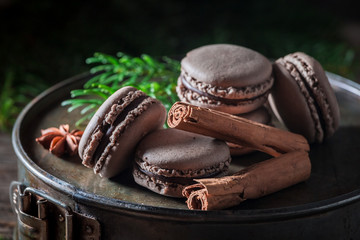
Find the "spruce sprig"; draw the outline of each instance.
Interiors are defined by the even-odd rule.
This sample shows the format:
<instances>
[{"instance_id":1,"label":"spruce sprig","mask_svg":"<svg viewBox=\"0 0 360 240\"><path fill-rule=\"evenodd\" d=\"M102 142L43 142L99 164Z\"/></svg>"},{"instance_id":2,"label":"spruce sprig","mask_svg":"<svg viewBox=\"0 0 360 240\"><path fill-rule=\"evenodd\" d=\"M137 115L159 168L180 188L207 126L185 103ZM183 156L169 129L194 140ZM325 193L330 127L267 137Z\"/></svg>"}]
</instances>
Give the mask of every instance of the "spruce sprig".
<instances>
[{"instance_id":1,"label":"spruce sprig","mask_svg":"<svg viewBox=\"0 0 360 240\"><path fill-rule=\"evenodd\" d=\"M148 55L144 54L139 57L132 57L120 52L115 57L107 54L97 52L91 57L85 60L87 64L94 64L90 71L94 76L84 84L83 89L71 90L71 99L66 100L61 103L62 106L68 106L68 112L81 108L80 114L85 115L76 122L77 127L87 121L92 117L97 109L109 96L122 87L127 86L132 86L144 92L148 95L159 100L163 103L168 111L172 104L177 100L177 96L175 92L177 81L180 71L180 65L179 61L167 57L163 57L161 62Z\"/></svg>"}]
</instances>

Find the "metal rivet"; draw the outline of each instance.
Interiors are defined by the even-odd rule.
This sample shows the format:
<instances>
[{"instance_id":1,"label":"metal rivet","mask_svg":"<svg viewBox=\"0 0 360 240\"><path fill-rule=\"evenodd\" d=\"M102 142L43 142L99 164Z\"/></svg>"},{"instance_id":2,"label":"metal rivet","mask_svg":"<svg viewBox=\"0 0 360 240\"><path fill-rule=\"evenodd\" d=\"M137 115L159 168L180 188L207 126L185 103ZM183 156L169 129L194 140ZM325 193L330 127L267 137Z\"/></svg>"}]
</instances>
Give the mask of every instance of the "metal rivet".
<instances>
[{"instance_id":1,"label":"metal rivet","mask_svg":"<svg viewBox=\"0 0 360 240\"><path fill-rule=\"evenodd\" d=\"M58 218L59 221L62 222L64 221L64 217L60 214Z\"/></svg>"},{"instance_id":2,"label":"metal rivet","mask_svg":"<svg viewBox=\"0 0 360 240\"><path fill-rule=\"evenodd\" d=\"M17 204L17 193L14 192L13 195L13 203L16 204Z\"/></svg>"},{"instance_id":3,"label":"metal rivet","mask_svg":"<svg viewBox=\"0 0 360 240\"><path fill-rule=\"evenodd\" d=\"M93 228L91 226L87 225L86 225L85 229L86 227L86 233L91 234L93 233Z\"/></svg>"}]
</instances>

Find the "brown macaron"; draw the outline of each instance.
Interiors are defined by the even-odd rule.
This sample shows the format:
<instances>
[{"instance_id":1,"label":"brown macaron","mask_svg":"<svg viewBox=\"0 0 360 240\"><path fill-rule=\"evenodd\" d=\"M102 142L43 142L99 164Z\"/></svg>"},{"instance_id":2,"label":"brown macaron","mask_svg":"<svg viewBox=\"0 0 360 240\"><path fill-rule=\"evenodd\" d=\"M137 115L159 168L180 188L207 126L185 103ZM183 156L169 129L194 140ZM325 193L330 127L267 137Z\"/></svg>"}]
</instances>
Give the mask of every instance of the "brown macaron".
<instances>
[{"instance_id":1,"label":"brown macaron","mask_svg":"<svg viewBox=\"0 0 360 240\"><path fill-rule=\"evenodd\" d=\"M259 53L247 48L235 45L227 44L215 44L197 48L189 52L181 62L181 73L178 80L177 93L181 101L202 107L210 108L225 112L232 114L239 114L252 111L264 104L267 99L269 91L273 83L272 70L272 66L269 60Z\"/></svg>"},{"instance_id":2,"label":"brown macaron","mask_svg":"<svg viewBox=\"0 0 360 240\"><path fill-rule=\"evenodd\" d=\"M339 125L340 114L338 104L335 95L327 77L321 65L318 61L304 53L300 52L296 52L279 59L273 64L275 81L270 98L271 107L277 116L286 126L291 131L303 135L311 143L316 142L320 143L334 134Z\"/></svg>"},{"instance_id":3,"label":"brown macaron","mask_svg":"<svg viewBox=\"0 0 360 240\"><path fill-rule=\"evenodd\" d=\"M205 136L176 129L162 129L151 133L144 138L139 144L136 150L134 168L133 172L134 180L140 185L160 194L173 197L182 197L182 191L184 187L195 183L193 179L215 177L219 177L226 174L231 160L229 149L225 142Z\"/></svg>"},{"instance_id":4,"label":"brown macaron","mask_svg":"<svg viewBox=\"0 0 360 240\"><path fill-rule=\"evenodd\" d=\"M120 89L110 96L100 107L90 121L85 130L79 144L79 155L83 163L86 167L93 168L95 173L108 178L115 176L131 164L136 145L145 135L154 130L162 128L166 118L166 111L161 102L148 96L143 92L132 87L125 87Z\"/></svg>"}]
</instances>

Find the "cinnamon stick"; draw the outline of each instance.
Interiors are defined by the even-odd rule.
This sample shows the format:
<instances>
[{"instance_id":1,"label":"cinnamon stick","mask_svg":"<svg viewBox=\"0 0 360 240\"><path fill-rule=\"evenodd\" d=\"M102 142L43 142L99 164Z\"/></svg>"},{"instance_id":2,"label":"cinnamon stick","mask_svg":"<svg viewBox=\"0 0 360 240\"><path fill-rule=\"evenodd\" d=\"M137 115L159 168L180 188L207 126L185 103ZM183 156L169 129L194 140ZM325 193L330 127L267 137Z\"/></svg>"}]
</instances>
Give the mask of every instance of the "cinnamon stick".
<instances>
[{"instance_id":1,"label":"cinnamon stick","mask_svg":"<svg viewBox=\"0 0 360 240\"><path fill-rule=\"evenodd\" d=\"M303 151L296 151L281 155L280 157L272 158L256 164L242 170L234 175L220 178L196 179L198 183L184 188L183 194L187 199L188 208L194 210L215 210L227 208L237 205L247 199L255 199L270 194L298 183L304 181L310 177L311 169L311 164L307 152Z\"/></svg>"},{"instance_id":2,"label":"cinnamon stick","mask_svg":"<svg viewBox=\"0 0 360 240\"><path fill-rule=\"evenodd\" d=\"M266 153L272 156L277 157L284 153L295 151L309 151L309 145L307 141L303 136L256 122L247 119L210 109L194 106L190 104L181 102L176 102L169 111L168 116L168 125L173 128L176 128L209 136L219 139L255 149Z\"/></svg>"}]
</instances>

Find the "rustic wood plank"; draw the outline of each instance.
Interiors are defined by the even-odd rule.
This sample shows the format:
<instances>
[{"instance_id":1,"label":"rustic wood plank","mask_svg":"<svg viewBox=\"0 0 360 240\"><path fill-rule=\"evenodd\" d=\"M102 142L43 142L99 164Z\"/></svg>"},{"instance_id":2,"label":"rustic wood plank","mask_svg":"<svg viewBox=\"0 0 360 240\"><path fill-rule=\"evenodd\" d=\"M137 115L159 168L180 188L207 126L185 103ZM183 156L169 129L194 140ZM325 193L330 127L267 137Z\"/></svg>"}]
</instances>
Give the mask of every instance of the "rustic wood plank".
<instances>
[{"instance_id":1,"label":"rustic wood plank","mask_svg":"<svg viewBox=\"0 0 360 240\"><path fill-rule=\"evenodd\" d=\"M9 191L9 186L12 181L17 179L17 159L12 147L11 140L11 136L8 134L0 133L0 194L0 239L11 239L13 235L13 231L15 227L16 223L16 218L11 208L8 191Z\"/></svg>"}]
</instances>

